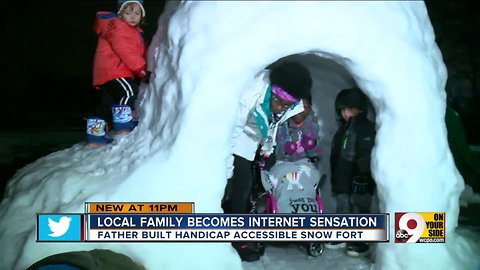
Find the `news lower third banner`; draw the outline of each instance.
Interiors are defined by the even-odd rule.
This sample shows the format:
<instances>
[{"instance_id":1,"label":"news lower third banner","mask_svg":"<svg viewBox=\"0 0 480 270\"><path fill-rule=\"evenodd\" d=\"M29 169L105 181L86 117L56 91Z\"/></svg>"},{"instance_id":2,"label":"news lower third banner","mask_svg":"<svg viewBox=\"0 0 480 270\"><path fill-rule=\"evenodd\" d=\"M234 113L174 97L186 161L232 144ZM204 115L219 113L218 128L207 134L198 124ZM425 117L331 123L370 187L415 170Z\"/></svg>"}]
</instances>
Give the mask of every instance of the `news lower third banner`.
<instances>
[{"instance_id":1,"label":"news lower third banner","mask_svg":"<svg viewBox=\"0 0 480 270\"><path fill-rule=\"evenodd\" d=\"M262 241L299 241L303 242L316 241L366 241L389 242L389 214L354 215L308 214L252 214L248 215L232 214L169 214L165 215L151 214L88 214L86 218L86 241L135 241L198 242Z\"/></svg>"},{"instance_id":2,"label":"news lower third banner","mask_svg":"<svg viewBox=\"0 0 480 270\"><path fill-rule=\"evenodd\" d=\"M194 203L156 202L133 202L123 203L87 202L85 206L85 213L43 213L37 214L37 242L44 242L203 242L260 241L294 242L299 241L303 242L316 241L356 241L389 242L389 214L367 214L363 215L347 214L254 214L247 215L235 214L214 214L194 213Z\"/></svg>"}]
</instances>

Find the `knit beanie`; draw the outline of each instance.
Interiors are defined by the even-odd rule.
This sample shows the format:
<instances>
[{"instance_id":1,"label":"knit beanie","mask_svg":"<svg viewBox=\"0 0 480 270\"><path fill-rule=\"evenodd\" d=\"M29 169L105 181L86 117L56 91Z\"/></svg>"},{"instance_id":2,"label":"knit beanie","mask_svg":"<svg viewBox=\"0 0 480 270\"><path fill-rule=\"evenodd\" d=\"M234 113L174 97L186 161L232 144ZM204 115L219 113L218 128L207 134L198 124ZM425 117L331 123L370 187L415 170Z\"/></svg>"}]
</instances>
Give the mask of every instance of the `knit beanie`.
<instances>
[{"instance_id":1,"label":"knit beanie","mask_svg":"<svg viewBox=\"0 0 480 270\"><path fill-rule=\"evenodd\" d=\"M335 108L338 114L343 108L355 108L363 112L367 112L368 106L368 98L359 88L355 87L356 88L343 89L337 96L335 102Z\"/></svg>"},{"instance_id":2,"label":"knit beanie","mask_svg":"<svg viewBox=\"0 0 480 270\"><path fill-rule=\"evenodd\" d=\"M118 8L118 12L116 13L121 13L119 12L123 9L126 4L131 3L137 3L140 7L142 11L142 17L146 17L144 16L146 15L145 10L143 6L143 0L134 0L136 1L128 0L118 0L117 2Z\"/></svg>"},{"instance_id":3,"label":"knit beanie","mask_svg":"<svg viewBox=\"0 0 480 270\"><path fill-rule=\"evenodd\" d=\"M272 67L269 77L270 83L277 86L281 88L292 96L298 99L309 98L311 97L312 78L308 69L304 66L296 62L284 61L275 66Z\"/></svg>"}]
</instances>

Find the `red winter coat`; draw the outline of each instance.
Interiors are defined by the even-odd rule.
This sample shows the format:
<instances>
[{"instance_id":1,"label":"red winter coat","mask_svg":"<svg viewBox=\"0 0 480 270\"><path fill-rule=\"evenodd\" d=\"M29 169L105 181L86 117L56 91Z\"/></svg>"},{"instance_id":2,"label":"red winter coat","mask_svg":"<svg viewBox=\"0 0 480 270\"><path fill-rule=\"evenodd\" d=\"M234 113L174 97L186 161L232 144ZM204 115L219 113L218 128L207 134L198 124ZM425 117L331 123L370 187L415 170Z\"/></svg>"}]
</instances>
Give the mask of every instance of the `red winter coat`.
<instances>
[{"instance_id":1,"label":"red winter coat","mask_svg":"<svg viewBox=\"0 0 480 270\"><path fill-rule=\"evenodd\" d=\"M95 32L98 36L98 42L94 59L93 76L93 86L98 86L117 78L133 78L137 77L142 78L145 76L146 68L146 59L145 61L146 46L143 39L143 32L141 28L132 26L125 22L119 19L115 13L107 12L98 12L94 27Z\"/></svg>"}]
</instances>

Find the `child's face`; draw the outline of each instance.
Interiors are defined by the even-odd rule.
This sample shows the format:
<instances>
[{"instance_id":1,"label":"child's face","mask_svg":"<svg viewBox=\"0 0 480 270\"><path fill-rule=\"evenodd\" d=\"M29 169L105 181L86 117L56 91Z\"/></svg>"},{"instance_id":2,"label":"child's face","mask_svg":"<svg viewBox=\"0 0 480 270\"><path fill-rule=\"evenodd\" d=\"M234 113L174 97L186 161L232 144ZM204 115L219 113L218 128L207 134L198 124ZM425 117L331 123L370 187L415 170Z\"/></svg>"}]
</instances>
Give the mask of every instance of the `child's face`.
<instances>
[{"instance_id":1,"label":"child's face","mask_svg":"<svg viewBox=\"0 0 480 270\"><path fill-rule=\"evenodd\" d=\"M358 109L354 108L342 108L341 111L341 115L344 120L347 121L351 118L352 118L358 115L361 112Z\"/></svg>"},{"instance_id":2,"label":"child's face","mask_svg":"<svg viewBox=\"0 0 480 270\"><path fill-rule=\"evenodd\" d=\"M132 26L138 26L142 18L142 11L140 7L137 3L130 3L125 6L123 10L120 14L120 18Z\"/></svg>"},{"instance_id":3,"label":"child's face","mask_svg":"<svg viewBox=\"0 0 480 270\"><path fill-rule=\"evenodd\" d=\"M280 114L288 109L288 108L294 103L283 99L276 95L272 93L272 95L270 101L271 111L276 114Z\"/></svg>"},{"instance_id":4,"label":"child's face","mask_svg":"<svg viewBox=\"0 0 480 270\"><path fill-rule=\"evenodd\" d=\"M303 101L304 111L293 116L292 115L292 120L297 124L299 124L303 122L306 118L310 112L311 110L311 105L309 101L304 99Z\"/></svg>"}]
</instances>

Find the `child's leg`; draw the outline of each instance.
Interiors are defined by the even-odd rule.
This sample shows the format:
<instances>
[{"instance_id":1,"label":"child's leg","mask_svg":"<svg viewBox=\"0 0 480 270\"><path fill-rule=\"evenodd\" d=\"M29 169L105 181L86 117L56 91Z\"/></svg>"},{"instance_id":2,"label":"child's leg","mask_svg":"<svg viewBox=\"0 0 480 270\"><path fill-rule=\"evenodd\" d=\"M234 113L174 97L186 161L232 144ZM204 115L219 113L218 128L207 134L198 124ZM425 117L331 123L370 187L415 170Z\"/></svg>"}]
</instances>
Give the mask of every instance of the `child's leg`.
<instances>
[{"instance_id":1,"label":"child's leg","mask_svg":"<svg viewBox=\"0 0 480 270\"><path fill-rule=\"evenodd\" d=\"M336 199L337 206L336 211L337 214L351 214L352 207L351 204L351 194L345 193L338 193L334 195ZM329 249L338 249L343 248L347 246L345 242L325 242L325 247Z\"/></svg>"},{"instance_id":2,"label":"child's leg","mask_svg":"<svg viewBox=\"0 0 480 270\"><path fill-rule=\"evenodd\" d=\"M345 193L340 193L336 194L337 209L337 213L340 214L347 214L352 213L351 196L351 194Z\"/></svg>"},{"instance_id":3,"label":"child's leg","mask_svg":"<svg viewBox=\"0 0 480 270\"><path fill-rule=\"evenodd\" d=\"M372 197L372 195L368 193L361 194L351 194L352 213L359 214L366 214L370 213L370 209ZM346 255L353 257L360 257L369 254L371 250L369 245L365 242L353 242L347 244L347 250Z\"/></svg>"},{"instance_id":4,"label":"child's leg","mask_svg":"<svg viewBox=\"0 0 480 270\"><path fill-rule=\"evenodd\" d=\"M111 127L113 123L112 120L111 106L115 103L114 99L105 89L101 87L99 91L100 91L100 96L101 100L97 107L96 108L95 114L97 117L106 121L109 127Z\"/></svg>"},{"instance_id":5,"label":"child's leg","mask_svg":"<svg viewBox=\"0 0 480 270\"><path fill-rule=\"evenodd\" d=\"M117 132L128 131L132 130L136 126L136 122L133 121L136 120L135 106L135 102L138 94L138 87L137 83L133 80L128 78L119 78L105 84L105 88L107 93L113 98L114 102L110 105L112 110L114 114L113 120L114 124L114 128Z\"/></svg>"},{"instance_id":6,"label":"child's leg","mask_svg":"<svg viewBox=\"0 0 480 270\"><path fill-rule=\"evenodd\" d=\"M138 84L132 79L128 78L118 78L105 84L105 88L108 93L113 99L115 104L122 105L129 105L133 112L135 109L135 102L137 98L138 94L139 88Z\"/></svg>"},{"instance_id":7,"label":"child's leg","mask_svg":"<svg viewBox=\"0 0 480 270\"><path fill-rule=\"evenodd\" d=\"M366 193L364 194L352 194L352 207L353 213L366 214L371 213L372 194Z\"/></svg>"},{"instance_id":8,"label":"child's leg","mask_svg":"<svg viewBox=\"0 0 480 270\"><path fill-rule=\"evenodd\" d=\"M252 166L252 162L240 156L234 155L234 167L233 176L228 181L228 190L225 190L230 193L227 195L228 199L228 207L231 213L241 214L248 213L250 209L249 208L250 196L252 189L253 181Z\"/></svg>"},{"instance_id":9,"label":"child's leg","mask_svg":"<svg viewBox=\"0 0 480 270\"><path fill-rule=\"evenodd\" d=\"M228 193L224 197L227 201L223 206L226 213L242 214L250 212L250 197L253 185L253 181L252 162L240 156L234 155L234 167L233 176L229 179L225 192ZM258 243L234 242L231 243L238 253L243 261L255 261L259 259L262 254L259 249Z\"/></svg>"}]
</instances>

